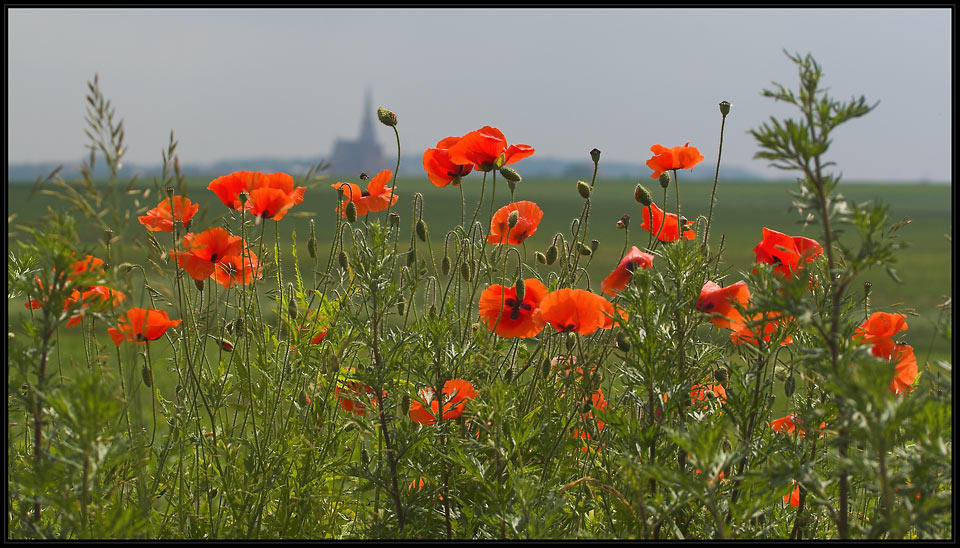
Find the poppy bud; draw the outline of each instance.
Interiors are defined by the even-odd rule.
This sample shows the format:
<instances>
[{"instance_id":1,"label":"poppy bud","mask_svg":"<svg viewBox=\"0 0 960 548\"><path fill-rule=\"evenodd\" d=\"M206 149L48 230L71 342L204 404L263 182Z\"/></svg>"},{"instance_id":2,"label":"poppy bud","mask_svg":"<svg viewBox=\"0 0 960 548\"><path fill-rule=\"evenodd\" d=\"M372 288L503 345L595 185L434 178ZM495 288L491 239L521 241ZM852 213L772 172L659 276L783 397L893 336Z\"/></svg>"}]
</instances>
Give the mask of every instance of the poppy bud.
<instances>
[{"instance_id":1,"label":"poppy bud","mask_svg":"<svg viewBox=\"0 0 960 548\"><path fill-rule=\"evenodd\" d=\"M427 242L427 230L425 221L423 219L419 219L415 226L415 230L418 238L423 242Z\"/></svg>"},{"instance_id":2,"label":"poppy bud","mask_svg":"<svg viewBox=\"0 0 960 548\"><path fill-rule=\"evenodd\" d=\"M665 189L669 186L670 180L670 176L668 172L664 171L659 177L659 182L661 187Z\"/></svg>"},{"instance_id":3,"label":"poppy bud","mask_svg":"<svg viewBox=\"0 0 960 548\"><path fill-rule=\"evenodd\" d=\"M592 254L592 252L591 248L586 245L580 242L579 247L579 251L581 255L588 256Z\"/></svg>"},{"instance_id":4,"label":"poppy bud","mask_svg":"<svg viewBox=\"0 0 960 548\"><path fill-rule=\"evenodd\" d=\"M629 340L624 332L621 331L617 333L616 340L617 347L624 352L629 352L631 347Z\"/></svg>"},{"instance_id":5,"label":"poppy bud","mask_svg":"<svg viewBox=\"0 0 960 548\"><path fill-rule=\"evenodd\" d=\"M590 155L592 160L595 164L599 162L601 152L599 149L595 148L590 151Z\"/></svg>"},{"instance_id":6,"label":"poppy bud","mask_svg":"<svg viewBox=\"0 0 960 548\"><path fill-rule=\"evenodd\" d=\"M504 381L509 383L512 379L513 375L513 370L508 368L504 374Z\"/></svg>"},{"instance_id":7,"label":"poppy bud","mask_svg":"<svg viewBox=\"0 0 960 548\"><path fill-rule=\"evenodd\" d=\"M535 258L538 263L542 264L546 264L546 256L542 253L536 250L535 254Z\"/></svg>"},{"instance_id":8,"label":"poppy bud","mask_svg":"<svg viewBox=\"0 0 960 548\"><path fill-rule=\"evenodd\" d=\"M590 243L590 248L592 252L594 252L598 249L600 242L596 239L592 239Z\"/></svg>"},{"instance_id":9,"label":"poppy bud","mask_svg":"<svg viewBox=\"0 0 960 548\"><path fill-rule=\"evenodd\" d=\"M310 402L306 395L304 391L300 390L297 395L297 403L301 408L306 406Z\"/></svg>"},{"instance_id":10,"label":"poppy bud","mask_svg":"<svg viewBox=\"0 0 960 548\"><path fill-rule=\"evenodd\" d=\"M465 281L469 282L471 279L471 275L470 268L466 261L460 263L460 272L461 278Z\"/></svg>"},{"instance_id":11,"label":"poppy bud","mask_svg":"<svg viewBox=\"0 0 960 548\"><path fill-rule=\"evenodd\" d=\"M378 119L385 125L391 127L395 127L397 124L397 118L396 114L389 110L383 107L379 107L377 113Z\"/></svg>"},{"instance_id":12,"label":"poppy bud","mask_svg":"<svg viewBox=\"0 0 960 548\"><path fill-rule=\"evenodd\" d=\"M308 240L307 247L309 256L313 259L317 258L316 257L316 241L314 237L312 237Z\"/></svg>"},{"instance_id":13,"label":"poppy bud","mask_svg":"<svg viewBox=\"0 0 960 548\"><path fill-rule=\"evenodd\" d=\"M626 214L625 213L617 223L617 227L623 229L629 228L630 216Z\"/></svg>"},{"instance_id":14,"label":"poppy bud","mask_svg":"<svg viewBox=\"0 0 960 548\"><path fill-rule=\"evenodd\" d=\"M431 305L429 310L429 314L431 317L435 317L438 313L438 309L436 305Z\"/></svg>"},{"instance_id":15,"label":"poppy bud","mask_svg":"<svg viewBox=\"0 0 960 548\"><path fill-rule=\"evenodd\" d=\"M558 257L559 253L558 249L556 245L551 245L548 249L545 256L545 261L547 265L551 265L555 263Z\"/></svg>"},{"instance_id":16,"label":"poppy bud","mask_svg":"<svg viewBox=\"0 0 960 548\"><path fill-rule=\"evenodd\" d=\"M113 233L114 232L110 229L108 228L104 230L104 240L107 245L109 245L112 239Z\"/></svg>"},{"instance_id":17,"label":"poppy bud","mask_svg":"<svg viewBox=\"0 0 960 548\"><path fill-rule=\"evenodd\" d=\"M298 316L298 307L296 299L292 298L288 302L287 310L290 317L295 321Z\"/></svg>"},{"instance_id":18,"label":"poppy bud","mask_svg":"<svg viewBox=\"0 0 960 548\"><path fill-rule=\"evenodd\" d=\"M566 348L568 352L572 351L576 341L576 334L573 332L569 332L565 342Z\"/></svg>"},{"instance_id":19,"label":"poppy bud","mask_svg":"<svg viewBox=\"0 0 960 548\"><path fill-rule=\"evenodd\" d=\"M347 254L341 250L338 254L338 263L341 268L345 271L349 269L349 264Z\"/></svg>"},{"instance_id":20,"label":"poppy bud","mask_svg":"<svg viewBox=\"0 0 960 548\"><path fill-rule=\"evenodd\" d=\"M784 384L784 392L787 397L791 397L795 390L795 379L793 375L789 376Z\"/></svg>"},{"instance_id":21,"label":"poppy bud","mask_svg":"<svg viewBox=\"0 0 960 548\"><path fill-rule=\"evenodd\" d=\"M549 358L543 358L541 365L541 378L544 379L548 376L551 369L551 363Z\"/></svg>"},{"instance_id":22,"label":"poppy bud","mask_svg":"<svg viewBox=\"0 0 960 548\"><path fill-rule=\"evenodd\" d=\"M640 203L644 206L650 206L653 200L650 191L641 184L637 184L635 191L635 200Z\"/></svg>"},{"instance_id":23,"label":"poppy bud","mask_svg":"<svg viewBox=\"0 0 960 548\"><path fill-rule=\"evenodd\" d=\"M525 293L525 283L522 277L518 277L514 287L515 288L516 298L517 301L523 301Z\"/></svg>"},{"instance_id":24,"label":"poppy bud","mask_svg":"<svg viewBox=\"0 0 960 548\"><path fill-rule=\"evenodd\" d=\"M391 212L389 216L389 220L391 227L395 227L399 226L400 219L400 215L399 214L395 212Z\"/></svg>"},{"instance_id":25,"label":"poppy bud","mask_svg":"<svg viewBox=\"0 0 960 548\"><path fill-rule=\"evenodd\" d=\"M448 275L450 270L451 264L449 257L445 255L442 260L441 265L441 271L444 276Z\"/></svg>"},{"instance_id":26,"label":"poppy bud","mask_svg":"<svg viewBox=\"0 0 960 548\"><path fill-rule=\"evenodd\" d=\"M588 199L590 197L591 191L589 184L581 180L577 182L577 191L584 199Z\"/></svg>"},{"instance_id":27,"label":"poppy bud","mask_svg":"<svg viewBox=\"0 0 960 548\"><path fill-rule=\"evenodd\" d=\"M123 262L125 263L121 263L118 267L123 273L129 272L134 268L137 266L133 264L128 262Z\"/></svg>"},{"instance_id":28,"label":"poppy bud","mask_svg":"<svg viewBox=\"0 0 960 548\"><path fill-rule=\"evenodd\" d=\"M719 384L726 385L729 378L728 372L726 368L721 367L716 369L714 375Z\"/></svg>"},{"instance_id":29,"label":"poppy bud","mask_svg":"<svg viewBox=\"0 0 960 548\"><path fill-rule=\"evenodd\" d=\"M402 315L404 314L405 306L405 301L401 299L397 303L397 309L399 314Z\"/></svg>"},{"instance_id":30,"label":"poppy bud","mask_svg":"<svg viewBox=\"0 0 960 548\"><path fill-rule=\"evenodd\" d=\"M519 182L523 179L518 172L514 169L507 166L502 166L499 171L506 181L515 183Z\"/></svg>"},{"instance_id":31,"label":"poppy bud","mask_svg":"<svg viewBox=\"0 0 960 548\"><path fill-rule=\"evenodd\" d=\"M519 211L515 210L509 213L508 218L508 227L511 229L515 227L519 220Z\"/></svg>"},{"instance_id":32,"label":"poppy bud","mask_svg":"<svg viewBox=\"0 0 960 548\"><path fill-rule=\"evenodd\" d=\"M870 281L866 281L865 283L864 281L864 291L865 297L869 297L870 294L872 290L872 284Z\"/></svg>"},{"instance_id":33,"label":"poppy bud","mask_svg":"<svg viewBox=\"0 0 960 548\"><path fill-rule=\"evenodd\" d=\"M416 260L416 252L415 248L410 248L406 254L406 261L408 267L412 267Z\"/></svg>"},{"instance_id":34,"label":"poppy bud","mask_svg":"<svg viewBox=\"0 0 960 548\"><path fill-rule=\"evenodd\" d=\"M219 343L221 348L225 351L229 352L233 352L234 346L229 340L225 339L220 339Z\"/></svg>"},{"instance_id":35,"label":"poppy bud","mask_svg":"<svg viewBox=\"0 0 960 548\"><path fill-rule=\"evenodd\" d=\"M721 113L724 118L730 111L731 104L729 102L725 101L721 101L719 104L719 108Z\"/></svg>"},{"instance_id":36,"label":"poppy bud","mask_svg":"<svg viewBox=\"0 0 960 548\"><path fill-rule=\"evenodd\" d=\"M152 372L145 364L142 368L141 373L144 384L148 387L152 387Z\"/></svg>"},{"instance_id":37,"label":"poppy bud","mask_svg":"<svg viewBox=\"0 0 960 548\"><path fill-rule=\"evenodd\" d=\"M352 201L347 203L345 214L346 212L346 218L351 224L357 220L357 209L356 204Z\"/></svg>"},{"instance_id":38,"label":"poppy bud","mask_svg":"<svg viewBox=\"0 0 960 548\"><path fill-rule=\"evenodd\" d=\"M199 291L203 292L203 280L199 280L195 279L194 282Z\"/></svg>"}]
</instances>

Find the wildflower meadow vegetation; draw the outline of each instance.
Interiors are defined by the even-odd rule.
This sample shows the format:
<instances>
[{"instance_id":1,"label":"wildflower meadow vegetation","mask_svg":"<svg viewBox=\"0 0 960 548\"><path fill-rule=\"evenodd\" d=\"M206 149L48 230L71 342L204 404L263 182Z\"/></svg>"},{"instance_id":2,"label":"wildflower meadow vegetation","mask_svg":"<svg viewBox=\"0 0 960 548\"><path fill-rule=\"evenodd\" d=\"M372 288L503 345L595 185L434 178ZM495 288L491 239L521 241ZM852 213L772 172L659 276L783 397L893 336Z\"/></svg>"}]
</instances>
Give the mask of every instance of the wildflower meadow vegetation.
<instances>
[{"instance_id":1,"label":"wildflower meadow vegetation","mask_svg":"<svg viewBox=\"0 0 960 548\"><path fill-rule=\"evenodd\" d=\"M725 236L712 228L715 200L725 189L718 176L729 103L719 103L717 156L709 143L650 143L646 172L630 187L597 182L601 151L589 151L594 172L560 191L583 206L568 228L539 249L529 242L552 211L522 183L523 160L537 151L492 126L438 139L421 157L430 192L410 193L398 181L402 123L394 112L379 108L378 118L397 141L397 168L321 184L322 164L305 176L239 171L187 188L172 139L163 153L164 173L146 189L118 184L125 130L94 79L87 97L90 149L78 183L54 175L44 182L68 204L9 247L8 300L23 320L8 327L7 428L7 538L336 539L346 538L939 539L952 537L952 364L924 359L905 339L915 320L897 311L872 309L867 271L893 276L903 242L884 202L846 200L836 166L824 159L837 127L872 111L865 97L835 100L823 89L821 68L811 56L788 55L800 74L798 88L776 84L763 95L796 107L798 118L771 119L753 130L759 157L795 176L794 217L777 226L756 225L753 267L737 272L724 264ZM601 243L589 231L599 222L590 207L599 193L618 195L633 211L616 222L624 240L601 244L621 250L600 280L587 271ZM428 212L432 193L460 195L455 227L432 235ZM714 169L708 209L684 203L684 180L693 168ZM316 209L306 247L284 225L308 203ZM90 175L98 157L114 174L106 186L94 185ZM216 196L212 216L198 216L200 195ZM116 195L137 193L137 211L119 207ZM82 226L103 230L101 242L80 241ZM467 200L464 186L480 187L478 200ZM80 342L63 352L67 335Z\"/></svg>"}]
</instances>

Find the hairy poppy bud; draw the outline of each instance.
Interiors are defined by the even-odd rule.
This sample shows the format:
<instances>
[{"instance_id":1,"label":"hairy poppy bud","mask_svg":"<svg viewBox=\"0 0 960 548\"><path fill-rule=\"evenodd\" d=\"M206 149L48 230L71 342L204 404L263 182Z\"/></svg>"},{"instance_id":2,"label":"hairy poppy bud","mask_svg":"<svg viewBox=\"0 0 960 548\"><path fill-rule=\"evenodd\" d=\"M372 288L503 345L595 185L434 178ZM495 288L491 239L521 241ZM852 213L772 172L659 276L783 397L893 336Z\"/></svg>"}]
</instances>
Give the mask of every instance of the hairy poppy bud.
<instances>
[{"instance_id":1,"label":"hairy poppy bud","mask_svg":"<svg viewBox=\"0 0 960 548\"><path fill-rule=\"evenodd\" d=\"M470 268L466 261L460 263L460 272L461 278L465 281L469 282L471 279L471 275Z\"/></svg>"},{"instance_id":2,"label":"hairy poppy bud","mask_svg":"<svg viewBox=\"0 0 960 548\"><path fill-rule=\"evenodd\" d=\"M641 184L637 184L635 191L635 200L640 203L644 206L650 206L653 200L650 191Z\"/></svg>"},{"instance_id":3,"label":"hairy poppy bud","mask_svg":"<svg viewBox=\"0 0 960 548\"><path fill-rule=\"evenodd\" d=\"M574 346L576 342L576 334L573 332L569 332L566 339L565 344L566 348L568 352L572 351Z\"/></svg>"},{"instance_id":4,"label":"hairy poppy bud","mask_svg":"<svg viewBox=\"0 0 960 548\"><path fill-rule=\"evenodd\" d=\"M338 254L338 263L341 268L346 271L349 267L349 264L347 254L341 250Z\"/></svg>"},{"instance_id":5,"label":"hairy poppy bud","mask_svg":"<svg viewBox=\"0 0 960 548\"><path fill-rule=\"evenodd\" d=\"M234 346L232 342L224 338L219 340L220 347L225 351L229 352L233 352Z\"/></svg>"},{"instance_id":6,"label":"hairy poppy bud","mask_svg":"<svg viewBox=\"0 0 960 548\"><path fill-rule=\"evenodd\" d=\"M536 250L535 254L535 258L538 263L542 264L546 264L546 256L542 253Z\"/></svg>"},{"instance_id":7,"label":"hairy poppy bud","mask_svg":"<svg viewBox=\"0 0 960 548\"><path fill-rule=\"evenodd\" d=\"M508 227L511 229L515 227L519 220L519 211L515 210L509 213L508 218Z\"/></svg>"},{"instance_id":8,"label":"hairy poppy bud","mask_svg":"<svg viewBox=\"0 0 960 548\"><path fill-rule=\"evenodd\" d=\"M731 105L729 102L725 101L721 101L719 104L719 108L721 113L724 117L729 114Z\"/></svg>"},{"instance_id":9,"label":"hairy poppy bud","mask_svg":"<svg viewBox=\"0 0 960 548\"><path fill-rule=\"evenodd\" d=\"M438 307L434 304L430 305L429 314L432 318L433 317L437 316L438 312Z\"/></svg>"},{"instance_id":10,"label":"hairy poppy bud","mask_svg":"<svg viewBox=\"0 0 960 548\"><path fill-rule=\"evenodd\" d=\"M516 301L523 301L525 293L525 283L522 277L518 277L514 287L516 294Z\"/></svg>"},{"instance_id":11,"label":"hairy poppy bud","mask_svg":"<svg viewBox=\"0 0 960 548\"><path fill-rule=\"evenodd\" d=\"M594 252L598 249L600 242L596 239L592 239L590 243L590 248L592 252Z\"/></svg>"},{"instance_id":12,"label":"hairy poppy bud","mask_svg":"<svg viewBox=\"0 0 960 548\"><path fill-rule=\"evenodd\" d=\"M378 119L385 125L391 127L395 127L397 124L397 118L396 114L389 110L383 107L379 107L377 113Z\"/></svg>"},{"instance_id":13,"label":"hairy poppy bud","mask_svg":"<svg viewBox=\"0 0 960 548\"><path fill-rule=\"evenodd\" d=\"M551 369L551 362L549 358L543 358L541 365L541 378L544 379L548 376Z\"/></svg>"},{"instance_id":14,"label":"hairy poppy bud","mask_svg":"<svg viewBox=\"0 0 960 548\"><path fill-rule=\"evenodd\" d=\"M580 242L579 247L579 251L581 255L588 256L592 254L592 252L591 248L586 245Z\"/></svg>"},{"instance_id":15,"label":"hairy poppy bud","mask_svg":"<svg viewBox=\"0 0 960 548\"><path fill-rule=\"evenodd\" d=\"M441 265L441 271L443 275L448 275L451 267L451 263L449 258L445 255L442 260Z\"/></svg>"},{"instance_id":16,"label":"hairy poppy bud","mask_svg":"<svg viewBox=\"0 0 960 548\"><path fill-rule=\"evenodd\" d=\"M295 298L291 295L287 307L289 316L294 320L298 317L299 310L298 309L298 304Z\"/></svg>"},{"instance_id":17,"label":"hairy poppy bud","mask_svg":"<svg viewBox=\"0 0 960 548\"><path fill-rule=\"evenodd\" d=\"M669 186L670 180L670 176L668 172L664 171L659 177L659 182L661 187L665 189Z\"/></svg>"},{"instance_id":18,"label":"hairy poppy bud","mask_svg":"<svg viewBox=\"0 0 960 548\"><path fill-rule=\"evenodd\" d=\"M626 214L625 213L617 223L617 227L623 229L629 228L630 216Z\"/></svg>"},{"instance_id":19,"label":"hairy poppy bud","mask_svg":"<svg viewBox=\"0 0 960 548\"><path fill-rule=\"evenodd\" d=\"M401 299L397 303L397 308L399 315L403 315L404 314L405 306L405 301Z\"/></svg>"},{"instance_id":20,"label":"hairy poppy bud","mask_svg":"<svg viewBox=\"0 0 960 548\"><path fill-rule=\"evenodd\" d=\"M142 367L141 373L144 384L148 387L152 387L153 381L152 376L152 372L145 364Z\"/></svg>"},{"instance_id":21,"label":"hairy poppy bud","mask_svg":"<svg viewBox=\"0 0 960 548\"><path fill-rule=\"evenodd\" d=\"M399 214L395 212L391 212L389 216L389 222L391 227L395 227L399 226L400 219L400 215Z\"/></svg>"},{"instance_id":22,"label":"hairy poppy bud","mask_svg":"<svg viewBox=\"0 0 960 548\"><path fill-rule=\"evenodd\" d=\"M410 248L406 254L406 258L407 266L409 267L413 266L416 260L416 252L415 248Z\"/></svg>"},{"instance_id":23,"label":"hairy poppy bud","mask_svg":"<svg viewBox=\"0 0 960 548\"><path fill-rule=\"evenodd\" d=\"M559 251L556 245L551 245L548 249L545 256L545 261L547 265L553 265L556 261L559 255Z\"/></svg>"},{"instance_id":24,"label":"hairy poppy bud","mask_svg":"<svg viewBox=\"0 0 960 548\"><path fill-rule=\"evenodd\" d=\"M870 294L872 290L872 284L870 281L866 281L865 283L864 281L864 291L865 297L869 297Z\"/></svg>"},{"instance_id":25,"label":"hairy poppy bud","mask_svg":"<svg viewBox=\"0 0 960 548\"><path fill-rule=\"evenodd\" d=\"M523 179L518 172L514 169L507 166L502 166L499 171L506 181L515 183L519 182Z\"/></svg>"},{"instance_id":26,"label":"hairy poppy bud","mask_svg":"<svg viewBox=\"0 0 960 548\"><path fill-rule=\"evenodd\" d=\"M580 195L585 199L589 198L591 194L591 190L589 184L581 180L577 182L577 190Z\"/></svg>"},{"instance_id":27,"label":"hairy poppy bud","mask_svg":"<svg viewBox=\"0 0 960 548\"><path fill-rule=\"evenodd\" d=\"M793 375L789 376L784 384L784 392L787 397L791 397L794 393L796 384L795 379Z\"/></svg>"},{"instance_id":28,"label":"hairy poppy bud","mask_svg":"<svg viewBox=\"0 0 960 548\"><path fill-rule=\"evenodd\" d=\"M307 247L309 256L313 259L317 258L316 257L316 241L314 237L312 237L308 240Z\"/></svg>"},{"instance_id":29,"label":"hairy poppy bud","mask_svg":"<svg viewBox=\"0 0 960 548\"><path fill-rule=\"evenodd\" d=\"M349 201L346 206L346 218L351 224L357 220L357 209L356 205L353 201Z\"/></svg>"},{"instance_id":30,"label":"hairy poppy bud","mask_svg":"<svg viewBox=\"0 0 960 548\"><path fill-rule=\"evenodd\" d=\"M590 151L590 155L592 160L595 164L599 162L601 152L599 149L595 148Z\"/></svg>"},{"instance_id":31,"label":"hairy poppy bud","mask_svg":"<svg viewBox=\"0 0 960 548\"><path fill-rule=\"evenodd\" d=\"M415 226L415 231L418 238L423 242L427 242L427 229L425 221L423 219L419 219Z\"/></svg>"},{"instance_id":32,"label":"hairy poppy bud","mask_svg":"<svg viewBox=\"0 0 960 548\"><path fill-rule=\"evenodd\" d=\"M624 352L629 352L631 347L629 340L624 332L621 331L617 333L616 340L617 347Z\"/></svg>"},{"instance_id":33,"label":"hairy poppy bud","mask_svg":"<svg viewBox=\"0 0 960 548\"><path fill-rule=\"evenodd\" d=\"M720 367L715 370L714 375L719 384L723 385L727 384L729 378L729 374L727 368Z\"/></svg>"}]
</instances>

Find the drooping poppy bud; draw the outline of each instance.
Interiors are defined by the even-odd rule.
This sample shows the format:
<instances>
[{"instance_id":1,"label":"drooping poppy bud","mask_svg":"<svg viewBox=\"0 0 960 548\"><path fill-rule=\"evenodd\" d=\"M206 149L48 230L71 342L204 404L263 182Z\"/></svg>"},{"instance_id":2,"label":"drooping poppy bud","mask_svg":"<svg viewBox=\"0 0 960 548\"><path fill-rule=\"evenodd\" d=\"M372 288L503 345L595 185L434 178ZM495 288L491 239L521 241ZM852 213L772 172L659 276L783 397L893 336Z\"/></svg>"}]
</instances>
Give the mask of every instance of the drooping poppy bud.
<instances>
[{"instance_id":1,"label":"drooping poppy bud","mask_svg":"<svg viewBox=\"0 0 960 548\"><path fill-rule=\"evenodd\" d=\"M510 182L519 182L523 179L518 172L514 169L510 167L504 166L499 170L504 179Z\"/></svg>"},{"instance_id":2,"label":"drooping poppy bud","mask_svg":"<svg viewBox=\"0 0 960 548\"><path fill-rule=\"evenodd\" d=\"M547 265L553 265L556 261L558 257L559 253L558 249L556 245L551 245L548 249L545 256L545 260Z\"/></svg>"},{"instance_id":3,"label":"drooping poppy bud","mask_svg":"<svg viewBox=\"0 0 960 548\"><path fill-rule=\"evenodd\" d=\"M525 283L521 275L517 280L514 286L517 301L523 301L525 293Z\"/></svg>"},{"instance_id":4,"label":"drooping poppy bud","mask_svg":"<svg viewBox=\"0 0 960 548\"><path fill-rule=\"evenodd\" d=\"M589 184L581 180L577 182L577 190L581 197L585 199L589 198L591 194L591 190Z\"/></svg>"},{"instance_id":5,"label":"drooping poppy bud","mask_svg":"<svg viewBox=\"0 0 960 548\"><path fill-rule=\"evenodd\" d=\"M383 107L379 107L377 113L378 119L385 125L391 127L395 127L397 124L397 118L396 114L389 110Z\"/></svg>"},{"instance_id":6,"label":"drooping poppy bud","mask_svg":"<svg viewBox=\"0 0 960 548\"><path fill-rule=\"evenodd\" d=\"M348 270L349 266L348 258L345 252L341 250L338 254L338 264L344 271Z\"/></svg>"},{"instance_id":7,"label":"drooping poppy bud","mask_svg":"<svg viewBox=\"0 0 960 548\"><path fill-rule=\"evenodd\" d=\"M542 253L536 250L535 254L535 258L538 263L542 264L546 264L546 256Z\"/></svg>"},{"instance_id":8,"label":"drooping poppy bud","mask_svg":"<svg viewBox=\"0 0 960 548\"><path fill-rule=\"evenodd\" d=\"M442 260L441 265L441 271L444 276L448 275L451 267L451 263L449 257L445 255Z\"/></svg>"},{"instance_id":9,"label":"drooping poppy bud","mask_svg":"<svg viewBox=\"0 0 960 548\"><path fill-rule=\"evenodd\" d=\"M357 218L357 207L355 202L351 201L347 203L345 214L346 212L346 219L351 223L355 222Z\"/></svg>"},{"instance_id":10,"label":"drooping poppy bud","mask_svg":"<svg viewBox=\"0 0 960 548\"><path fill-rule=\"evenodd\" d=\"M579 247L579 251L581 255L588 256L592 254L592 251L590 247L580 242Z\"/></svg>"},{"instance_id":11,"label":"drooping poppy bud","mask_svg":"<svg viewBox=\"0 0 960 548\"><path fill-rule=\"evenodd\" d=\"M641 184L637 184L635 191L635 200L640 203L644 206L649 206L653 201L651 193Z\"/></svg>"},{"instance_id":12,"label":"drooping poppy bud","mask_svg":"<svg viewBox=\"0 0 960 548\"><path fill-rule=\"evenodd\" d=\"M415 226L415 230L418 238L423 242L427 242L427 229L425 221L423 219L419 219Z\"/></svg>"}]
</instances>

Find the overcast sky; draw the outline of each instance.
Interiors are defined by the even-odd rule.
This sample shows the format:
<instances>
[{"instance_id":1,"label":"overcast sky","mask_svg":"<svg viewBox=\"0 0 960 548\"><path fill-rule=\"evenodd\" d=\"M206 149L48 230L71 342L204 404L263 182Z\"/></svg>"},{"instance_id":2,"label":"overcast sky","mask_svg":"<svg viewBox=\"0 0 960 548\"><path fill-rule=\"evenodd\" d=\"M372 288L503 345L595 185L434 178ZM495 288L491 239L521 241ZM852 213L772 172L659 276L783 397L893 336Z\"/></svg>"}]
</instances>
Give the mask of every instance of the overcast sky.
<instances>
[{"instance_id":1,"label":"overcast sky","mask_svg":"<svg viewBox=\"0 0 960 548\"><path fill-rule=\"evenodd\" d=\"M501 128L510 143L531 144L540 156L588 160L588 151L597 146L608 160L645 162L652 144L675 146L689 141L706 156L696 175L711 176L717 153L721 99L732 103L724 138L723 163L770 176L785 175L752 158L758 149L748 131L772 116L795 116L794 111L759 94L774 81L796 88L797 70L781 50L813 54L824 68L824 82L836 98L864 95L880 105L875 111L838 129L828 159L836 161L847 180L951 180L952 11L948 9L374 9L8 9L8 162L73 161L83 157L86 82L98 73L101 87L126 122L127 162L158 164L172 128L180 142L181 163L201 163L241 157L329 157L335 138L357 136L366 89L372 90L374 104L397 112L403 153L420 153L441 139L490 125ZM392 157L393 132L378 123L377 137Z\"/></svg>"}]
</instances>

